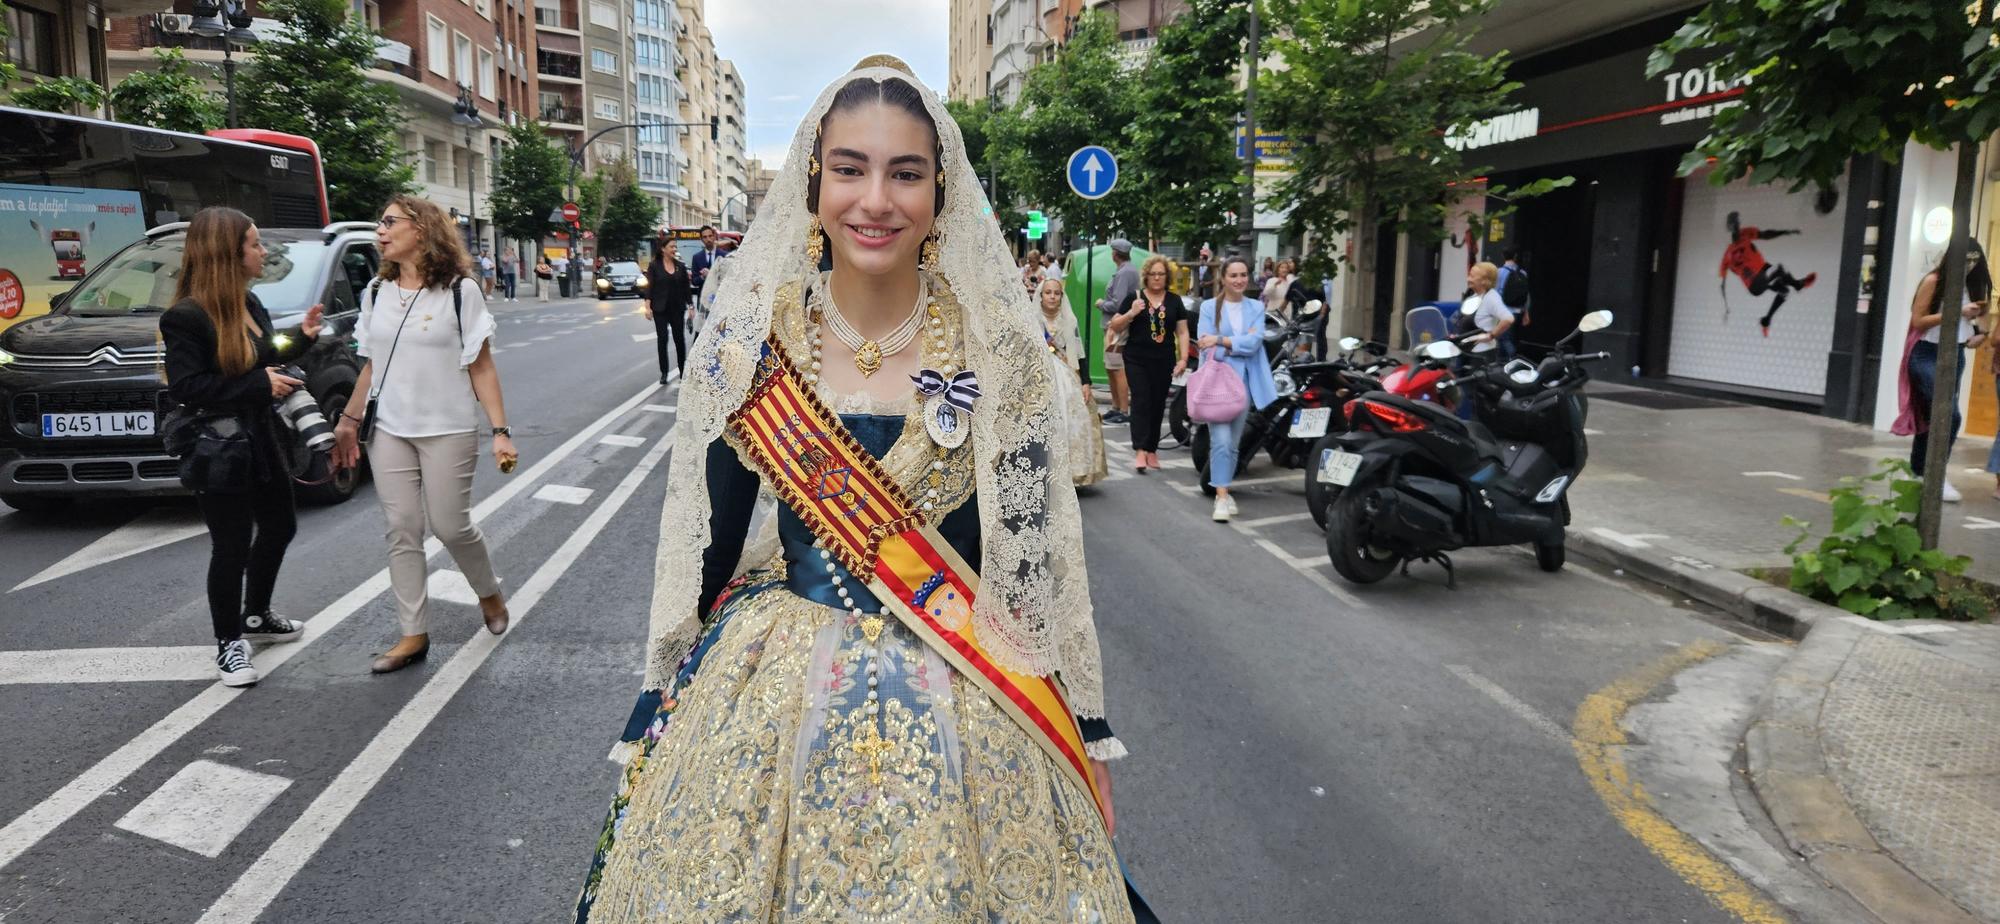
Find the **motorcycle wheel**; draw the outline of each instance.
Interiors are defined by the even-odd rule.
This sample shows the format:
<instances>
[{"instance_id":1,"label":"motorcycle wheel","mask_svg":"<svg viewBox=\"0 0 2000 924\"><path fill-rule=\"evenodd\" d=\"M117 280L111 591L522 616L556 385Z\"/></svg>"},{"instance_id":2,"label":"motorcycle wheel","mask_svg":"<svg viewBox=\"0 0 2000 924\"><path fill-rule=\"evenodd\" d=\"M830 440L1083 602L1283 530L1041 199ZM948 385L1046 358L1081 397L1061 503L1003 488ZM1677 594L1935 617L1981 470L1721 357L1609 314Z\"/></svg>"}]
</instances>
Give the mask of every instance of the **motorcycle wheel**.
<instances>
[{"instance_id":1,"label":"motorcycle wheel","mask_svg":"<svg viewBox=\"0 0 2000 924\"><path fill-rule=\"evenodd\" d=\"M1204 495L1213 498L1217 490L1209 483L1207 476L1210 450L1209 429L1206 425L1196 425L1193 430L1190 443L1190 448L1193 455L1198 481Z\"/></svg>"},{"instance_id":2,"label":"motorcycle wheel","mask_svg":"<svg viewBox=\"0 0 2000 924\"><path fill-rule=\"evenodd\" d=\"M1341 494L1341 488L1336 485L1320 482L1318 478L1320 462L1324 451L1333 447L1336 434L1331 433L1315 442L1303 461L1305 472L1305 494L1309 510L1317 527L1325 529L1327 525L1329 509Z\"/></svg>"},{"instance_id":3,"label":"motorcycle wheel","mask_svg":"<svg viewBox=\"0 0 2000 924\"><path fill-rule=\"evenodd\" d=\"M1326 539L1328 554L1337 573L1350 582L1363 585L1376 583L1389 576L1401 562L1401 556L1372 548L1366 542L1368 524L1370 491L1345 491L1329 508L1326 530Z\"/></svg>"},{"instance_id":4,"label":"motorcycle wheel","mask_svg":"<svg viewBox=\"0 0 2000 924\"><path fill-rule=\"evenodd\" d=\"M1563 568L1566 558L1566 548L1563 540L1559 539L1552 543L1538 542L1534 544L1537 563L1542 571L1550 573L1558 572Z\"/></svg>"}]
</instances>

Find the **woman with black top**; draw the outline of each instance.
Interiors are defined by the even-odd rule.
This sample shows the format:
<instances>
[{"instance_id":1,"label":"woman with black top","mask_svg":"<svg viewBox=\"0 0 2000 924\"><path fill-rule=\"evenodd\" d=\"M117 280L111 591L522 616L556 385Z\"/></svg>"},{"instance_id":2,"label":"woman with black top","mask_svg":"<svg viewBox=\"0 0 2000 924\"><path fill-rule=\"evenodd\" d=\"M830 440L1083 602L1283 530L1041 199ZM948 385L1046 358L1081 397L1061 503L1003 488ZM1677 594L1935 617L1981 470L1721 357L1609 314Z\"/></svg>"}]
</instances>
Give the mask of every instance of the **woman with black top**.
<instances>
[{"instance_id":1,"label":"woman with black top","mask_svg":"<svg viewBox=\"0 0 2000 924\"><path fill-rule=\"evenodd\" d=\"M265 250L256 227L242 211L214 206L198 213L188 226L174 305L160 317L168 391L179 404L207 413L232 415L250 436L255 462L247 482L231 492L198 491L195 496L213 540L206 586L222 683L232 687L248 686L258 681L245 635L274 643L299 638L303 625L270 611L277 574L296 525L291 473L280 439L284 427L273 406L304 384L275 368L283 359L273 342L272 319L248 287L263 274ZM309 347L320 331L322 307L315 304L302 324L300 350Z\"/></svg>"},{"instance_id":2,"label":"woman with black top","mask_svg":"<svg viewBox=\"0 0 2000 924\"><path fill-rule=\"evenodd\" d=\"M1141 288L1123 301L1108 320L1109 329L1119 332L1131 331L1124 349L1126 371L1131 391L1131 433L1135 470L1142 474L1161 469L1157 446L1171 381L1186 370L1189 343L1186 308L1179 295L1167 289L1171 264L1165 257L1156 255L1148 258L1141 268Z\"/></svg>"},{"instance_id":3,"label":"woman with black top","mask_svg":"<svg viewBox=\"0 0 2000 924\"><path fill-rule=\"evenodd\" d=\"M662 233L656 239L652 259L647 268L649 305L644 311L656 328L656 343L660 373L660 384L665 385L669 382L668 340L671 336L675 359L685 373L686 347L685 337L686 311L691 291L691 277L689 271L679 260L677 250Z\"/></svg>"}]
</instances>

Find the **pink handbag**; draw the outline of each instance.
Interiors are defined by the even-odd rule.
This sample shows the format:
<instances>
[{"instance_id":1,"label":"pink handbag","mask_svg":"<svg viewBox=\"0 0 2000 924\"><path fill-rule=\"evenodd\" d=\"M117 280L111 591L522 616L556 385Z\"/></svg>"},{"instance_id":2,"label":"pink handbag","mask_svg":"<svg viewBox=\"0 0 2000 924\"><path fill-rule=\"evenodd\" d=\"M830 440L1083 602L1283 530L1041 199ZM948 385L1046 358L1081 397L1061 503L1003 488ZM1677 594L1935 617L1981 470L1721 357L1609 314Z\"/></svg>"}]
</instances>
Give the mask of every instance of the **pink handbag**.
<instances>
[{"instance_id":1,"label":"pink handbag","mask_svg":"<svg viewBox=\"0 0 2000 924\"><path fill-rule=\"evenodd\" d=\"M1189 377L1186 389L1189 418L1196 422L1212 424L1232 422L1244 412L1248 403L1247 389L1238 371L1225 360L1225 353L1219 346L1204 352L1202 364Z\"/></svg>"}]
</instances>

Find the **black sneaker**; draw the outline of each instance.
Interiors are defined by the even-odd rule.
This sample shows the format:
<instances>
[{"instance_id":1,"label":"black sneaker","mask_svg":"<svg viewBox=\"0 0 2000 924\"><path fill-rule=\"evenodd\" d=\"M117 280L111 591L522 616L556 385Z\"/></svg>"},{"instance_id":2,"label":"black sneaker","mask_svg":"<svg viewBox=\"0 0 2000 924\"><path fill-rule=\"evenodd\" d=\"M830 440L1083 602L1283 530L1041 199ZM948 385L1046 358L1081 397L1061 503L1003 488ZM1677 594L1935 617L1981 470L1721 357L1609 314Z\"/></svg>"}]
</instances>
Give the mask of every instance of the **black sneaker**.
<instances>
[{"instance_id":1,"label":"black sneaker","mask_svg":"<svg viewBox=\"0 0 2000 924\"><path fill-rule=\"evenodd\" d=\"M248 642L240 638L235 640L219 641L216 664L221 681L226 687L246 687L256 684L260 678L250 659L251 651Z\"/></svg>"},{"instance_id":2,"label":"black sneaker","mask_svg":"<svg viewBox=\"0 0 2000 924\"><path fill-rule=\"evenodd\" d=\"M302 636L304 623L286 618L267 610L261 613L246 613L243 617L243 635L268 643L278 643L292 641Z\"/></svg>"}]
</instances>

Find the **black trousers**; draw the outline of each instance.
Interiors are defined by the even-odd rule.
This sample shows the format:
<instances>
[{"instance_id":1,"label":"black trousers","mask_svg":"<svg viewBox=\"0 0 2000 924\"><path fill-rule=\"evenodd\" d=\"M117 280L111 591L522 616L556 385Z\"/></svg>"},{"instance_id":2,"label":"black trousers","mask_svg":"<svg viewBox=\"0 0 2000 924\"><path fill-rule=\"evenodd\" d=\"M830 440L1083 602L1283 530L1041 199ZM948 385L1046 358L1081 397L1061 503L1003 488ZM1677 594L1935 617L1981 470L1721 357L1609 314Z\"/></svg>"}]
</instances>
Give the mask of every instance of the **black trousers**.
<instances>
[{"instance_id":1,"label":"black trousers","mask_svg":"<svg viewBox=\"0 0 2000 924\"><path fill-rule=\"evenodd\" d=\"M249 494L230 495L198 494L197 499L211 536L212 547L207 579L207 590L214 633L217 640L232 640L241 637L243 613L268 611L278 573L288 546L297 531L292 479L282 474L271 481L255 484Z\"/></svg>"},{"instance_id":2,"label":"black trousers","mask_svg":"<svg viewBox=\"0 0 2000 924\"><path fill-rule=\"evenodd\" d=\"M653 321L656 331L656 346L661 378L665 379L669 371L668 345L671 338L676 363L682 368L685 380L686 346L685 342L686 310L684 305L657 305L653 307Z\"/></svg>"},{"instance_id":3,"label":"black trousers","mask_svg":"<svg viewBox=\"0 0 2000 924\"><path fill-rule=\"evenodd\" d=\"M1134 452L1157 452L1172 376L1172 359L1142 360L1128 354L1125 368L1130 392L1131 416L1130 430Z\"/></svg>"}]
</instances>

